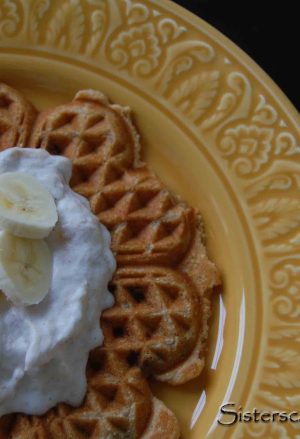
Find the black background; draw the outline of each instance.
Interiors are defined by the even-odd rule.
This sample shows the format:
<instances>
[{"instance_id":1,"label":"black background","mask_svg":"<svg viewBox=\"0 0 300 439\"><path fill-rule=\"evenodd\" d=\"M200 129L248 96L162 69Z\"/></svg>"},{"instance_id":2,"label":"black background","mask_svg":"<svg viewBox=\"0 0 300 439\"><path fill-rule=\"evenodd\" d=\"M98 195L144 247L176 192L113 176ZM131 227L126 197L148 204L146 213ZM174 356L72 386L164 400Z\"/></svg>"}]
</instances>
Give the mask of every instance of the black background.
<instances>
[{"instance_id":1,"label":"black background","mask_svg":"<svg viewBox=\"0 0 300 439\"><path fill-rule=\"evenodd\" d=\"M254 59L269 75L285 93L299 111L300 107L300 13L297 7L299 0L259 0L242 0L238 2L229 0L176 0L174 1L202 18L219 30L233 41Z\"/></svg>"}]
</instances>

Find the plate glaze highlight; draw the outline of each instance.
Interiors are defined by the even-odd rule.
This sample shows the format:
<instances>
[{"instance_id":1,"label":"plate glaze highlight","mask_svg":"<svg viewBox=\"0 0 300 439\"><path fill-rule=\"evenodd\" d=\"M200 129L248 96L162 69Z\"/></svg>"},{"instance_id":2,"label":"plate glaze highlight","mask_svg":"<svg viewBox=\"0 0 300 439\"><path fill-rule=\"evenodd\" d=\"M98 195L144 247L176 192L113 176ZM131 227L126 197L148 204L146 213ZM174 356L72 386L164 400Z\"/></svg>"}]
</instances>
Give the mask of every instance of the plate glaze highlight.
<instances>
[{"instance_id":1,"label":"plate glaze highlight","mask_svg":"<svg viewBox=\"0 0 300 439\"><path fill-rule=\"evenodd\" d=\"M202 212L206 223L209 253L223 272L224 292L215 298L207 366L205 372L199 379L179 388L171 388L153 382L153 389L179 417L185 439L212 437L297 438L297 424L242 424L227 428L216 423L221 402L235 401L245 409L254 409L294 411L300 403L300 383L299 320L300 308L299 209L300 179L298 173L300 158L299 137L299 116L290 103L272 82L245 54L219 33L201 20L169 1L147 0L7 0L0 5L0 79L20 89L41 109L69 100L79 88L95 88L103 91L114 101L132 108L135 120L141 134L145 159L166 183Z\"/></svg>"}]
</instances>

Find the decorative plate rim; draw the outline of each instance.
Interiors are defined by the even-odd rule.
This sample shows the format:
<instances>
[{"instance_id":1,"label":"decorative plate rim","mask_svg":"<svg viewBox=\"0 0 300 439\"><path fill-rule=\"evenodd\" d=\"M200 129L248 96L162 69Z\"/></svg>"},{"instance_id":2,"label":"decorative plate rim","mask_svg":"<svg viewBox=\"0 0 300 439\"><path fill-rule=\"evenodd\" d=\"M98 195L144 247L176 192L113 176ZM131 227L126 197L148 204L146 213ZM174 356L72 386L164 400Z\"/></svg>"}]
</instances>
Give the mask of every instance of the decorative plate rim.
<instances>
[{"instance_id":1,"label":"decorative plate rim","mask_svg":"<svg viewBox=\"0 0 300 439\"><path fill-rule=\"evenodd\" d=\"M234 57L239 56L241 62L245 67L248 70L260 81L263 79L264 84L277 102L282 107L288 107L288 110L293 118L295 124L300 123L300 115L294 104L281 88L263 68L249 55L232 40L200 16L199 16L172 0L164 0L162 1L175 11L177 9L177 16L181 12L190 19L191 24L196 28L199 27L199 22L204 29L200 29L210 38L213 35L219 44L226 50L231 52ZM154 3L159 4L159 0L152 0Z\"/></svg>"}]
</instances>

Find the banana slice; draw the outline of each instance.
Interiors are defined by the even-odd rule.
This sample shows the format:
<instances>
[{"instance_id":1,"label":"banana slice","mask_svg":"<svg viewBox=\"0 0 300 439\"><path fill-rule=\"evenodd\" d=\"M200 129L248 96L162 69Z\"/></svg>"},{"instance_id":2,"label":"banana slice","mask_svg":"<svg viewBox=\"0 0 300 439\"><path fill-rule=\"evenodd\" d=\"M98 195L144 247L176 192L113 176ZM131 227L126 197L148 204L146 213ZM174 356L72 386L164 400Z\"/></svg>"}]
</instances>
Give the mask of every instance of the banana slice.
<instances>
[{"instance_id":1,"label":"banana slice","mask_svg":"<svg viewBox=\"0 0 300 439\"><path fill-rule=\"evenodd\" d=\"M0 288L5 295L15 304L29 305L38 304L46 295L50 287L52 275L52 256L49 248L46 242L42 240L31 239L16 237L5 231L0 231Z\"/></svg>"},{"instance_id":2,"label":"banana slice","mask_svg":"<svg viewBox=\"0 0 300 439\"><path fill-rule=\"evenodd\" d=\"M56 223L58 218L54 199L47 189L43 187L39 181L30 175L18 172L8 172L0 175L0 227L19 237L32 238L44 238L49 235Z\"/></svg>"}]
</instances>

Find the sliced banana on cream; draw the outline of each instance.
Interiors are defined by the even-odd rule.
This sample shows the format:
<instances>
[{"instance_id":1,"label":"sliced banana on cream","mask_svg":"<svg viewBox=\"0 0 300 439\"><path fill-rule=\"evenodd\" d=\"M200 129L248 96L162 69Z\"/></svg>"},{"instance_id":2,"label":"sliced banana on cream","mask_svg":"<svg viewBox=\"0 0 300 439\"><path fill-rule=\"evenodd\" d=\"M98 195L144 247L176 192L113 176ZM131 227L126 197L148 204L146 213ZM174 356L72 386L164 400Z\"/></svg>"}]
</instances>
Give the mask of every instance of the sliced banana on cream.
<instances>
[{"instance_id":1,"label":"sliced banana on cream","mask_svg":"<svg viewBox=\"0 0 300 439\"><path fill-rule=\"evenodd\" d=\"M44 240L23 238L14 236L6 231L0 231L0 289L14 304L30 305L37 304L43 300L49 290L52 276L52 255L48 246Z\"/></svg>"},{"instance_id":2,"label":"sliced banana on cream","mask_svg":"<svg viewBox=\"0 0 300 439\"><path fill-rule=\"evenodd\" d=\"M53 198L49 191L36 179L29 174L17 172L9 172L0 175L0 228L5 230L16 236L27 238L39 239L47 237L56 224L58 218L55 203Z\"/></svg>"}]
</instances>

